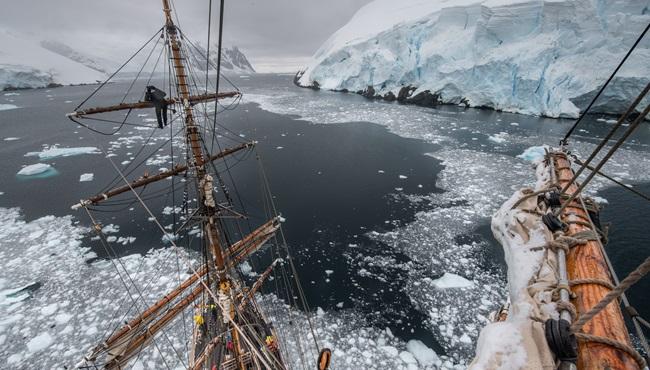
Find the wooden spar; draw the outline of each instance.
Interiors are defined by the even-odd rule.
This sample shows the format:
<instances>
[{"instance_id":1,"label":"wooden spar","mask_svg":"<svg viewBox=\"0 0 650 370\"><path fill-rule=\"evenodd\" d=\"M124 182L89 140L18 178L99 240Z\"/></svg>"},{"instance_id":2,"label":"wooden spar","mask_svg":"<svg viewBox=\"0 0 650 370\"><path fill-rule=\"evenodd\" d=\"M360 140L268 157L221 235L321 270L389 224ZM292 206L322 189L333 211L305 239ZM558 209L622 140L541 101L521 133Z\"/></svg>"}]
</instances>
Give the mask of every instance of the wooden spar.
<instances>
[{"instance_id":1,"label":"wooden spar","mask_svg":"<svg viewBox=\"0 0 650 370\"><path fill-rule=\"evenodd\" d=\"M152 102L146 101L140 101L133 103L123 103L111 106L91 108L69 113L65 116L72 117L84 117L82 116L111 112L130 109L136 109L153 108L154 106ZM200 102L215 100L239 96L241 93L237 91L231 91L233 92L212 93L197 95L190 95L187 99L190 105L194 105ZM163 100L167 105L176 104L182 104L184 99L178 98L169 98Z\"/></svg>"},{"instance_id":2,"label":"wooden spar","mask_svg":"<svg viewBox=\"0 0 650 370\"><path fill-rule=\"evenodd\" d=\"M597 241L590 241L572 249L567 256L567 270L570 280L587 279L598 279L613 283L601 247ZM578 370L626 369L639 369L638 365L633 358L626 353L602 344L579 341ZM585 324L582 330L584 333L605 337L631 346L630 338L617 300L610 304L590 321ZM572 301L579 314L584 314L601 300L610 290L598 284L580 284L572 287L575 297ZM578 196L565 210L560 216L563 221L569 224L568 236L591 229L587 227L570 221L589 221L589 215L583 208ZM564 153L552 153L559 183L562 188L572 179L574 173ZM570 195L577 190L577 186L573 183L566 191Z\"/></svg>"},{"instance_id":3,"label":"wooden spar","mask_svg":"<svg viewBox=\"0 0 650 370\"><path fill-rule=\"evenodd\" d=\"M204 289L204 284L198 284L191 293L180 301L163 315L158 321L147 327L143 334L130 338L126 346L113 358L108 361L105 366L106 369L121 369L124 364L129 361L129 359L142 350L145 345L152 340L157 333L195 300L197 299ZM122 343L116 343L117 347Z\"/></svg>"},{"instance_id":4,"label":"wooden spar","mask_svg":"<svg viewBox=\"0 0 650 370\"><path fill-rule=\"evenodd\" d=\"M198 270L197 274L193 274L176 288L167 294L161 299L148 308L137 317L127 323L110 337L105 341L105 345L109 346L122 337L127 333L137 329L144 323L149 322L148 318L157 313L165 306L177 297L200 278L204 276L208 271L205 265L200 269Z\"/></svg>"},{"instance_id":5,"label":"wooden spar","mask_svg":"<svg viewBox=\"0 0 650 370\"><path fill-rule=\"evenodd\" d=\"M193 274L176 288L167 294L161 299L148 308L138 316L127 323L104 342L104 346L110 346L130 332L139 329L139 327L148 322L150 317L154 316L170 302L181 294L201 277L203 277L208 271L205 265L198 269L197 274ZM263 245L272 235L269 235L269 230L277 230L277 226L273 224L278 221L276 217L255 230L243 239L232 245L239 247L229 249L228 252L232 250L236 252L244 250L249 251L248 255ZM237 262L243 258L229 255L227 257L228 261L227 268L234 268ZM279 260L275 260L271 266L261 275L263 276L272 269ZM259 289L255 287L259 283L256 282L253 286L252 290Z\"/></svg>"},{"instance_id":6,"label":"wooden spar","mask_svg":"<svg viewBox=\"0 0 650 370\"><path fill-rule=\"evenodd\" d=\"M279 217L275 217L249 234L244 238L230 247L227 251L229 258L229 262L235 265L237 264L257 250L272 237L279 228Z\"/></svg>"},{"instance_id":7,"label":"wooden spar","mask_svg":"<svg viewBox=\"0 0 650 370\"><path fill-rule=\"evenodd\" d=\"M189 367L193 370L199 370L203 368L208 357L216 346L218 344L222 342L222 336L215 336L205 347L204 349L198 357L196 357L194 364Z\"/></svg>"},{"instance_id":8,"label":"wooden spar","mask_svg":"<svg viewBox=\"0 0 650 370\"><path fill-rule=\"evenodd\" d=\"M268 277L277 263L281 261L281 259L276 259L261 275L258 279L248 291L242 299L238 308L241 312L247 304L252 298L257 290L261 287L263 283Z\"/></svg>"},{"instance_id":9,"label":"wooden spar","mask_svg":"<svg viewBox=\"0 0 650 370\"><path fill-rule=\"evenodd\" d=\"M164 171L152 176L145 175L138 179L132 182L128 185L124 185L110 190L106 192L81 201L70 208L77 209L84 206L97 204L112 197L155 182L185 172L189 166L179 164L170 170ZM247 148L253 147L257 142L248 142L232 148L228 148L208 158L206 162L211 162ZM199 166L205 164L199 162Z\"/></svg>"}]
</instances>

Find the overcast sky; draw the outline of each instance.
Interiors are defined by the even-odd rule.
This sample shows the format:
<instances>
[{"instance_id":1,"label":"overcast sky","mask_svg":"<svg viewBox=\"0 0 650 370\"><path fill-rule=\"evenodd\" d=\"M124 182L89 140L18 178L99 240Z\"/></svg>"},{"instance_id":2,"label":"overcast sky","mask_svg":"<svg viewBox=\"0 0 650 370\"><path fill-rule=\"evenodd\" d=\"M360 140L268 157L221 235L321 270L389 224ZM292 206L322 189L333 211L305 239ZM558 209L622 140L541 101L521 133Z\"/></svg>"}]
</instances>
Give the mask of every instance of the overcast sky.
<instances>
[{"instance_id":1,"label":"overcast sky","mask_svg":"<svg viewBox=\"0 0 650 370\"><path fill-rule=\"evenodd\" d=\"M120 55L120 59L147 39L162 25L163 19L160 0L0 0L0 27L17 30L40 39L57 39L76 49L106 57ZM246 54L259 71L277 70L293 70L308 59L330 35L346 23L359 8L372 0L225 0L224 40L226 44L239 46ZM209 0L175 0L180 25L191 38L206 44ZM216 40L219 0L213 0L213 40Z\"/></svg>"}]
</instances>

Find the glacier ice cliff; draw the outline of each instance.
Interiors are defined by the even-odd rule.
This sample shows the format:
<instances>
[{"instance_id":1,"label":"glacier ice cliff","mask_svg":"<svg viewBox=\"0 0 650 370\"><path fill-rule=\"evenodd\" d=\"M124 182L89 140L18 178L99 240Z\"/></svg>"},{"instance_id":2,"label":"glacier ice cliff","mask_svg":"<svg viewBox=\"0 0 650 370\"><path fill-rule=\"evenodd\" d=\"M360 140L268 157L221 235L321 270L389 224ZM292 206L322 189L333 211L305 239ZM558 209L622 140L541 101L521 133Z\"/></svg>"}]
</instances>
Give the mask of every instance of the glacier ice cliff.
<instances>
[{"instance_id":1,"label":"glacier ice cliff","mask_svg":"<svg viewBox=\"0 0 650 370\"><path fill-rule=\"evenodd\" d=\"M106 74L96 69L91 68L80 62L82 57L80 53L72 53L71 48L63 49L62 44L40 43L27 35L0 28L0 91L9 88L33 88L44 87L54 84L65 84L92 83L106 78ZM66 51L73 54L65 55ZM91 60L87 57L85 61Z\"/></svg>"},{"instance_id":2,"label":"glacier ice cliff","mask_svg":"<svg viewBox=\"0 0 650 370\"><path fill-rule=\"evenodd\" d=\"M441 103L460 104L528 114L556 117L576 117L602 85L650 20L650 0L410 0L375 0L359 10L348 23L329 38L316 53L311 62L297 79L300 85L363 93L368 96L379 96L389 100L409 100L429 105ZM647 37L631 56L594 107L594 112L613 113L622 111L650 79L650 41Z\"/></svg>"}]
</instances>

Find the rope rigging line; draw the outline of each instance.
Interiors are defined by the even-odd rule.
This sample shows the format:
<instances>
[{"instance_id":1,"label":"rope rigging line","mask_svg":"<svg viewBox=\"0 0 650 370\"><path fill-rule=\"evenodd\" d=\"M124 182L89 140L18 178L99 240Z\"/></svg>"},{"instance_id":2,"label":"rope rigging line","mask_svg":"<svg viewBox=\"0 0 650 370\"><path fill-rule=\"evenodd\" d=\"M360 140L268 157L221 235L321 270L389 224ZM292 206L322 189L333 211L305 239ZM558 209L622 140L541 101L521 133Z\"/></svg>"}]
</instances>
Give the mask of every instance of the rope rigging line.
<instances>
[{"instance_id":1,"label":"rope rigging line","mask_svg":"<svg viewBox=\"0 0 650 370\"><path fill-rule=\"evenodd\" d=\"M600 89L596 95L591 101L587 107L580 115L574 124L566 134L560 142L561 146L567 144L569 138L574 131L582 120L586 115L605 89L613 79L620 69L637 46L642 40L650 28L650 22L643 31L618 65L602 87Z\"/></svg>"},{"instance_id":2,"label":"rope rigging line","mask_svg":"<svg viewBox=\"0 0 650 370\"><path fill-rule=\"evenodd\" d=\"M88 209L85 209L93 224L94 228L100 239L105 250L110 257L112 252L115 258L109 258L118 273L120 279L124 285L128 295L132 300L134 305L137 305L137 299L139 297L146 307L149 305L143 295L141 289L138 288L135 282L124 265L121 259L117 257L117 254L107 241L104 234L92 214ZM115 259L122 268L124 274L128 279L130 283L133 287L137 294L136 298L134 298L129 288L129 286L122 276L115 262ZM171 340L163 328L162 334L169 343L177 357L182 361L182 357L177 352ZM168 369L171 369L167 364L163 353L160 349L154 337L152 335L152 341L153 341Z\"/></svg>"},{"instance_id":3,"label":"rope rigging line","mask_svg":"<svg viewBox=\"0 0 650 370\"><path fill-rule=\"evenodd\" d=\"M111 75L99 86L85 99L74 109L76 111L91 98L102 88L116 75L136 56L160 33L164 30L164 26L157 30L155 34L147 41L130 57Z\"/></svg>"},{"instance_id":4,"label":"rope rigging line","mask_svg":"<svg viewBox=\"0 0 650 370\"><path fill-rule=\"evenodd\" d=\"M567 223L580 224L589 229L574 233L570 236L565 236L563 230L553 234L555 239L543 247L568 253L571 248L578 247L590 240L595 242L603 255L606 265L614 284L609 281L598 278L589 278L567 280L562 287L559 283L556 290L563 290L570 295L570 287L585 284L597 284L609 290L623 289L616 298L620 297L625 310L629 314L642 348L646 353L650 353L647 341L639 322L639 317L637 312L630 304L625 293L626 287L635 283L629 281L628 276L626 284L621 283L604 248L603 239L599 236L600 232L590 217L585 217L588 222L578 221L567 221ZM570 315L576 326L572 330L578 339L582 341L599 343L613 347L628 354L644 369L644 360L634 348L624 342L605 337L597 336L576 331L599 312L593 312L598 307L594 306L585 316L581 317L582 323L574 321L579 315L574 305L566 299L557 307L561 310L566 310ZM580 204L572 207L580 209L590 215L590 208L581 197L576 197ZM553 168L551 174L552 181L558 181ZM608 303L603 302L607 296L605 296L598 304L602 303L604 308ZM568 160L568 156L562 152L563 156ZM641 265L637 270L646 268ZM553 159L548 162L553 166ZM631 276L636 275L633 271ZM566 169L570 167L562 167Z\"/></svg>"},{"instance_id":5,"label":"rope rigging line","mask_svg":"<svg viewBox=\"0 0 650 370\"><path fill-rule=\"evenodd\" d=\"M643 121L650 111L650 103L639 116L633 121L625 132L612 147L596 166L594 169L580 185L576 191L574 191L555 213L556 216L560 214L583 190L601 169L617 150L640 124ZM575 181L575 176L569 184ZM564 188L568 188L568 184ZM566 191L565 189L562 193Z\"/></svg>"},{"instance_id":6,"label":"rope rigging line","mask_svg":"<svg viewBox=\"0 0 650 370\"><path fill-rule=\"evenodd\" d=\"M570 182L562 188L561 193L565 193L569 186L576 181L576 180L584 170L614 135L619 128L626 122L628 116L633 112L634 112L637 106L648 93L650 90L650 81L636 98L626 111L618 120L616 124L612 127L608 133L600 142L590 155L585 161L585 165L578 170L573 176Z\"/></svg>"},{"instance_id":7,"label":"rope rigging line","mask_svg":"<svg viewBox=\"0 0 650 370\"><path fill-rule=\"evenodd\" d=\"M228 315L224 315L224 316L238 332L247 344L252 352L254 352L260 361L268 368L273 369L269 365L266 357L261 355L265 352L259 353L256 347L251 344L249 339L239 325ZM198 272L187 258L184 258L187 265L191 270L193 274L197 277L199 281L214 300L214 302L223 312L225 309L219 301L216 295L212 290L200 276ZM140 203L148 214L152 217L155 223L164 235L166 231L145 203L140 200ZM132 192L137 195L137 194L128 181L123 175L122 178L126 184L130 187ZM176 249L180 249L174 241L175 240L170 239L171 245ZM112 164L115 170L119 172L119 169L109 157L108 159Z\"/></svg>"},{"instance_id":8,"label":"rope rigging line","mask_svg":"<svg viewBox=\"0 0 650 370\"><path fill-rule=\"evenodd\" d=\"M602 177L618 185L627 190L648 201L650 201L650 196L647 195L637 190L632 187L625 184L606 174L601 171L594 171L593 167L581 161L573 154L572 157L576 163L580 166L584 166L589 170L596 173Z\"/></svg>"}]
</instances>

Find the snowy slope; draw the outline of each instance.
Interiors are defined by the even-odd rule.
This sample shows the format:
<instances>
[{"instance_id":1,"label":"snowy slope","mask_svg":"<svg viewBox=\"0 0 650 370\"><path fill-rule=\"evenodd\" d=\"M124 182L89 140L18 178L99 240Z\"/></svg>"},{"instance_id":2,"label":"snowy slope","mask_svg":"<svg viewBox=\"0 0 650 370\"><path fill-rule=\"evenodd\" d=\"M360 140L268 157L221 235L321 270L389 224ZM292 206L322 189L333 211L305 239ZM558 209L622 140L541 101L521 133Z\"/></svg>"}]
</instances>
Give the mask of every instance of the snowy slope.
<instances>
[{"instance_id":1,"label":"snowy slope","mask_svg":"<svg viewBox=\"0 0 650 370\"><path fill-rule=\"evenodd\" d=\"M482 106L521 113L575 117L605 80L650 20L650 0L476 0L375 0L358 11L350 22L330 37L316 53L299 82L303 86L317 85L326 89L359 91L390 98L412 98L425 91L420 97L436 102ZM646 40L638 48L595 108L601 112L617 112L647 83L650 72L650 40ZM407 85L417 89L408 91Z\"/></svg>"},{"instance_id":2,"label":"snowy slope","mask_svg":"<svg viewBox=\"0 0 650 370\"><path fill-rule=\"evenodd\" d=\"M12 31L0 29L0 91L8 87L23 88L43 87L53 83L64 84L87 83L105 79L106 75L99 71L92 69L81 63L47 49L41 45L39 41Z\"/></svg>"},{"instance_id":3,"label":"snowy slope","mask_svg":"<svg viewBox=\"0 0 650 370\"><path fill-rule=\"evenodd\" d=\"M222 51L222 57L221 66L224 70L239 73L254 73L255 71L245 55L236 45L231 47L224 47ZM197 44L198 51L201 53L192 61L195 67L204 72L206 68L206 61L204 57L207 53L205 48ZM212 64L216 67L218 58L217 46L213 45L210 49L210 59Z\"/></svg>"}]
</instances>

